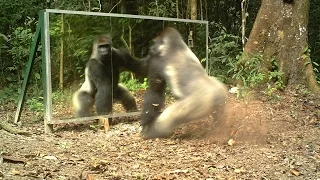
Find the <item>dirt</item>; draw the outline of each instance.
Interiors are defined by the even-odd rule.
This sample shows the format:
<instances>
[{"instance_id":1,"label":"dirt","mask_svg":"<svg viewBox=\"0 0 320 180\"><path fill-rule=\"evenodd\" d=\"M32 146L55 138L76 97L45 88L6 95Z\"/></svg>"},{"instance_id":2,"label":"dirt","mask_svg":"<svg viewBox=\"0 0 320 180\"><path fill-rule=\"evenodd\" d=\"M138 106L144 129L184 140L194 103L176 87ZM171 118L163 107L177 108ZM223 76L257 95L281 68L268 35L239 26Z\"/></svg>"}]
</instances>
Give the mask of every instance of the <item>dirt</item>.
<instances>
[{"instance_id":1,"label":"dirt","mask_svg":"<svg viewBox=\"0 0 320 180\"><path fill-rule=\"evenodd\" d=\"M222 179L320 179L320 98L312 95L301 89L291 89L274 96L267 96L262 93L253 93L245 99L237 98L234 94L230 94L227 111L223 122L214 122L214 128L211 127L213 121L211 116L202 120L182 126L169 139L143 140L140 136L139 117L128 117L115 119L110 131L105 133L96 123L55 125L54 134L44 134L43 123L36 118L38 114L23 116L21 125L16 127L30 133L27 135L18 135L10 133L4 130L0 130L0 152L3 156L0 160L0 179L10 180L31 179L68 179L72 180L81 179L95 180L102 179ZM7 105L0 108L0 121L8 120L14 112L14 108ZM138 99L139 105L143 100L142 95Z\"/></svg>"}]
</instances>

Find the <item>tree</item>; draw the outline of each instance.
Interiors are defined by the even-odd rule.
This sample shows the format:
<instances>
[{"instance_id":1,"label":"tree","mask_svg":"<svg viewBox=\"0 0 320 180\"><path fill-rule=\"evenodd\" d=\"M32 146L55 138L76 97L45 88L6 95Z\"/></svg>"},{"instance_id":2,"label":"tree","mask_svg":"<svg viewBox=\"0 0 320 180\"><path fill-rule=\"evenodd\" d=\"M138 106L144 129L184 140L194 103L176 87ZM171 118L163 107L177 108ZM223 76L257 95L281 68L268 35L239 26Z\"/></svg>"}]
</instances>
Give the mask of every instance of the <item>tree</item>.
<instances>
[{"instance_id":1,"label":"tree","mask_svg":"<svg viewBox=\"0 0 320 180\"><path fill-rule=\"evenodd\" d=\"M197 18L197 0L190 0L190 4L191 10L190 15L191 13L191 19L196 20Z\"/></svg>"},{"instance_id":2,"label":"tree","mask_svg":"<svg viewBox=\"0 0 320 180\"><path fill-rule=\"evenodd\" d=\"M306 85L310 90L316 93L320 93L320 91L309 55L307 36L307 31L309 7L309 0L279 0L262 0L262 3L246 45L244 51L248 58L252 57L255 54L261 54L263 58L262 72L268 72L272 71L272 64L271 66L272 58L276 60L279 66L279 70L284 73L284 78L283 78L285 85L300 84Z\"/></svg>"}]
</instances>

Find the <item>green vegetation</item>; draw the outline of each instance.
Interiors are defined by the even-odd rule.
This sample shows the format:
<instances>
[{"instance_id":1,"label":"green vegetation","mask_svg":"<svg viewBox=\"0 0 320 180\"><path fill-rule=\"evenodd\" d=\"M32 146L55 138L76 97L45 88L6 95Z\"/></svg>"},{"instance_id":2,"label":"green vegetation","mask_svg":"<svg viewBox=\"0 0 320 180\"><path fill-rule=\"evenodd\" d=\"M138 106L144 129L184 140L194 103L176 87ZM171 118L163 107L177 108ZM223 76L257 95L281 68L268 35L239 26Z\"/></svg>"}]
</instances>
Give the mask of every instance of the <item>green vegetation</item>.
<instances>
[{"instance_id":1,"label":"green vegetation","mask_svg":"<svg viewBox=\"0 0 320 180\"><path fill-rule=\"evenodd\" d=\"M268 85L267 86L265 90L267 94L271 96L275 91L279 90L283 90L285 86L284 84L283 77L284 73L279 70L277 61L275 59L271 59L272 71L264 72L261 71L262 68L263 56L258 54L243 63L241 62L243 61L237 61L237 63L231 65L232 67L230 70L233 75L233 77L237 80L241 81L242 86L240 90L239 96L242 97L246 96L247 92L251 89L256 88L265 87L264 84ZM244 57L239 57L240 59Z\"/></svg>"},{"instance_id":2,"label":"green vegetation","mask_svg":"<svg viewBox=\"0 0 320 180\"><path fill-rule=\"evenodd\" d=\"M130 91L136 91L140 89L147 89L148 87L148 80L149 79L145 78L142 80L140 80L135 78L131 78L131 73L129 72L123 72L120 77L120 82L126 86Z\"/></svg>"}]
</instances>

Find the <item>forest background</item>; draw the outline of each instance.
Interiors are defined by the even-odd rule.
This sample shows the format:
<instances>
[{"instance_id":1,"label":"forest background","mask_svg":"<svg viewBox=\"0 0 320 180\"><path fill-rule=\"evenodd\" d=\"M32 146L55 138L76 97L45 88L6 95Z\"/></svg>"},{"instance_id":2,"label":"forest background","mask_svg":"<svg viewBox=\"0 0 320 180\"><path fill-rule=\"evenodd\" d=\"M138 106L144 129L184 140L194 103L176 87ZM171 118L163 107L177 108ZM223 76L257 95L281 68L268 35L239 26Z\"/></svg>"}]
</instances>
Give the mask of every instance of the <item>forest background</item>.
<instances>
[{"instance_id":1,"label":"forest background","mask_svg":"<svg viewBox=\"0 0 320 180\"><path fill-rule=\"evenodd\" d=\"M10 1L0 0L0 6L0 103L5 105L9 102L16 103L18 99L28 59L30 46L38 21L38 11L45 9L58 9L84 11L143 15L165 17L205 20L209 21L209 60L208 68L211 75L216 76L227 84L232 86L240 83L245 90L256 87L262 84L267 84L265 91L270 94L279 89L283 90L288 83L276 57L271 57L271 71L266 74L261 67L266 56L255 52L250 54L254 47L250 46L251 50L245 49L245 43L248 39L261 5L262 1L220 0L209 1L205 0L196 1L192 0L155 0L151 1L139 0L122 0L118 1L88 0L84 1L74 0L45 0L18 0ZM93 20L84 16L58 16L50 19L50 32L52 48L53 68L52 80L54 89L60 89L73 84L79 80L78 86L83 78L85 64L91 52L91 45L94 38L98 35L105 33L104 29L94 29L97 25L103 27L115 30L122 30L123 32L113 36L114 46L128 48L134 56L141 57L146 56L149 45L149 40L156 36L160 25L149 22L143 23L123 18L117 23L111 25L110 21ZM308 16L306 16L308 24L307 34L308 44L304 49L303 55L307 56L311 61L304 64L311 64L318 84L320 80L319 66L320 62L320 26L320 0L313 0L308 3ZM41 111L43 107L42 100L43 91L41 73L40 52L32 72L32 87L28 94L32 96L27 102L29 108ZM194 45L192 49L204 65L205 61L204 41L196 41L205 38L205 31L187 25L179 29L186 39L190 31L194 31ZM127 73L122 75L122 79L131 90L141 88L131 74ZM67 67L58 73L62 55ZM243 67L244 51L249 53L249 60ZM144 38L147 33L148 38ZM146 83L142 83L143 88Z\"/></svg>"}]
</instances>

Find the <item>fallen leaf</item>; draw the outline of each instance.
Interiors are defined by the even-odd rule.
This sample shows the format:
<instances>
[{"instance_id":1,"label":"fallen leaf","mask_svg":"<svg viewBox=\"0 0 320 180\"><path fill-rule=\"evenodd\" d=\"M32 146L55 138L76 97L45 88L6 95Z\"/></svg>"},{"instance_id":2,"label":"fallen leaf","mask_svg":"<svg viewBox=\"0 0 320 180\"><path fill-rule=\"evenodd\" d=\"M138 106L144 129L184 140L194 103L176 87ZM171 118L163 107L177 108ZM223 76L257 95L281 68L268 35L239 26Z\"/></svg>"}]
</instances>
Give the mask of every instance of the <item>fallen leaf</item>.
<instances>
[{"instance_id":1,"label":"fallen leaf","mask_svg":"<svg viewBox=\"0 0 320 180\"><path fill-rule=\"evenodd\" d=\"M95 180L95 178L93 174L88 174L87 176L87 180Z\"/></svg>"},{"instance_id":2,"label":"fallen leaf","mask_svg":"<svg viewBox=\"0 0 320 180\"><path fill-rule=\"evenodd\" d=\"M237 173L243 173L247 171L243 168L239 168L241 169L235 169L234 172Z\"/></svg>"},{"instance_id":3,"label":"fallen leaf","mask_svg":"<svg viewBox=\"0 0 320 180\"><path fill-rule=\"evenodd\" d=\"M20 171L14 169L10 172L14 175L19 175L20 173Z\"/></svg>"},{"instance_id":4,"label":"fallen leaf","mask_svg":"<svg viewBox=\"0 0 320 180\"><path fill-rule=\"evenodd\" d=\"M232 94L237 94L239 92L239 88L237 87L231 87L233 88L229 89L229 92Z\"/></svg>"},{"instance_id":5,"label":"fallen leaf","mask_svg":"<svg viewBox=\"0 0 320 180\"><path fill-rule=\"evenodd\" d=\"M295 165L300 166L302 166L303 163L301 161L297 161L296 163L295 161Z\"/></svg>"},{"instance_id":6,"label":"fallen leaf","mask_svg":"<svg viewBox=\"0 0 320 180\"><path fill-rule=\"evenodd\" d=\"M164 144L168 145L175 145L177 143L174 141L169 141Z\"/></svg>"},{"instance_id":7,"label":"fallen leaf","mask_svg":"<svg viewBox=\"0 0 320 180\"><path fill-rule=\"evenodd\" d=\"M26 159L22 158L18 158L4 155L2 157L3 161L5 161L13 163L25 163L26 161Z\"/></svg>"},{"instance_id":8,"label":"fallen leaf","mask_svg":"<svg viewBox=\"0 0 320 180\"><path fill-rule=\"evenodd\" d=\"M176 170L175 170L171 173L187 173L189 171L187 170L182 170L178 169Z\"/></svg>"},{"instance_id":9,"label":"fallen leaf","mask_svg":"<svg viewBox=\"0 0 320 180\"><path fill-rule=\"evenodd\" d=\"M291 174L292 174L296 176L300 176L301 174L298 170L294 169L291 170Z\"/></svg>"},{"instance_id":10,"label":"fallen leaf","mask_svg":"<svg viewBox=\"0 0 320 180\"><path fill-rule=\"evenodd\" d=\"M43 157L47 155L46 154L39 153L39 157Z\"/></svg>"},{"instance_id":11,"label":"fallen leaf","mask_svg":"<svg viewBox=\"0 0 320 180\"><path fill-rule=\"evenodd\" d=\"M138 154L139 157L143 159L145 159L149 156L146 154Z\"/></svg>"},{"instance_id":12,"label":"fallen leaf","mask_svg":"<svg viewBox=\"0 0 320 180\"><path fill-rule=\"evenodd\" d=\"M101 161L100 159L101 164L110 164L110 161L102 159Z\"/></svg>"},{"instance_id":13,"label":"fallen leaf","mask_svg":"<svg viewBox=\"0 0 320 180\"><path fill-rule=\"evenodd\" d=\"M228 145L230 146L234 145L235 141L236 140L230 139L229 138Z\"/></svg>"},{"instance_id":14,"label":"fallen leaf","mask_svg":"<svg viewBox=\"0 0 320 180\"><path fill-rule=\"evenodd\" d=\"M46 155L48 156L44 156L43 158L49 160L57 160L57 158L56 157L51 155Z\"/></svg>"}]
</instances>

